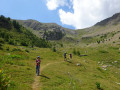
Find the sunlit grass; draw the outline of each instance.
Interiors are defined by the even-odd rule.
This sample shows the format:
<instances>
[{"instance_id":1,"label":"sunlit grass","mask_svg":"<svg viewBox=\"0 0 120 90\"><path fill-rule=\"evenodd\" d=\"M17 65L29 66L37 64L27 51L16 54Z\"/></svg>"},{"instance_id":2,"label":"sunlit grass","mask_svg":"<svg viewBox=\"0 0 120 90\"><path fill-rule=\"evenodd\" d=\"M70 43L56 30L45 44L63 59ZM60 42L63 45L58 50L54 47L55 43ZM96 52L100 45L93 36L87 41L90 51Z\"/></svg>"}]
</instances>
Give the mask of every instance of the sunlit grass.
<instances>
[{"instance_id":1,"label":"sunlit grass","mask_svg":"<svg viewBox=\"0 0 120 90\"><path fill-rule=\"evenodd\" d=\"M120 70L119 64L120 66L120 61L119 48L114 46L109 46L89 47L84 48L78 47L68 47L70 46L59 47L55 48L58 50L55 52L53 52L52 49L46 48L36 48L38 47L33 48L18 46L4 45L4 49L0 51L0 69L3 69L5 72L10 78L11 85L9 86L9 90L32 90L32 84L34 83L35 75L35 61L37 56L40 56L41 60L41 68L43 68L40 78L41 89L44 90L93 90L97 90L96 82L100 83L100 87L105 90L119 90L120 88L118 84L116 84L120 82ZM73 53L73 57L71 61L69 58L69 53L72 53L74 49L81 52L79 53L82 55L88 55L86 56L82 56L74 55ZM63 56L64 52L67 52L67 58L68 62L62 61L64 60ZM13 51L13 48L21 49L18 51ZM9 47L9 51L5 49L7 48L5 47ZM104 68L103 68L106 64L107 66L108 67ZM28 51L30 52L26 52L26 50ZM46 64L51 63L48 65Z\"/></svg>"}]
</instances>

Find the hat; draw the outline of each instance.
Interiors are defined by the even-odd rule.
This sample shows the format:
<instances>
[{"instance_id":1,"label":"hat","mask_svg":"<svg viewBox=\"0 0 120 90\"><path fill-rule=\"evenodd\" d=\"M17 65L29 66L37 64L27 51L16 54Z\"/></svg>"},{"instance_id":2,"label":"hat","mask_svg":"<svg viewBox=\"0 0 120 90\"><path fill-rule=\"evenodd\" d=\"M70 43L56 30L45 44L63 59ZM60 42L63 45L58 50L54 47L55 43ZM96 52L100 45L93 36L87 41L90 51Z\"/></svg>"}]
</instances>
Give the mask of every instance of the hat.
<instances>
[{"instance_id":1,"label":"hat","mask_svg":"<svg viewBox=\"0 0 120 90\"><path fill-rule=\"evenodd\" d=\"M36 57L39 58L40 58L40 56Z\"/></svg>"}]
</instances>

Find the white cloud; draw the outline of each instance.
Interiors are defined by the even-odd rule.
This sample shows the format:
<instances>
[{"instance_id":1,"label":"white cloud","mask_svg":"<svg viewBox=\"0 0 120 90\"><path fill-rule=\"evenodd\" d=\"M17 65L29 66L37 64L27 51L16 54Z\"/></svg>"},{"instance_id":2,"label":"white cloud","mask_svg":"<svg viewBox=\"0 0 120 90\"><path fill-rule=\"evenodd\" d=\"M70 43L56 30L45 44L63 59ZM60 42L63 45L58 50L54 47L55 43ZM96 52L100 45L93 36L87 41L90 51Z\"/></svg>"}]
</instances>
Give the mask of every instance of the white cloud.
<instances>
[{"instance_id":1,"label":"white cloud","mask_svg":"<svg viewBox=\"0 0 120 90\"><path fill-rule=\"evenodd\" d=\"M47 0L47 4L46 4L49 10L54 10L60 6L67 6L68 4L67 5L67 0Z\"/></svg>"},{"instance_id":2,"label":"white cloud","mask_svg":"<svg viewBox=\"0 0 120 90\"><path fill-rule=\"evenodd\" d=\"M75 26L74 27L77 29L89 27L102 20L113 15L114 14L120 12L120 0L68 0L73 4L69 4L72 5L73 12L67 12L62 9L63 8L59 9L59 14L60 20L63 24ZM50 8L50 7L47 8L50 9L50 10L54 10L58 7L67 5L68 4L66 0L54 0L48 0L49 2L50 3L50 1L51 1L52 4L51 5L53 4L52 1L56 2L55 1L57 2L55 3L54 4L52 8L51 6L51 9ZM62 3L60 2L58 1L62 1ZM50 4L49 5L48 5L49 6Z\"/></svg>"}]
</instances>

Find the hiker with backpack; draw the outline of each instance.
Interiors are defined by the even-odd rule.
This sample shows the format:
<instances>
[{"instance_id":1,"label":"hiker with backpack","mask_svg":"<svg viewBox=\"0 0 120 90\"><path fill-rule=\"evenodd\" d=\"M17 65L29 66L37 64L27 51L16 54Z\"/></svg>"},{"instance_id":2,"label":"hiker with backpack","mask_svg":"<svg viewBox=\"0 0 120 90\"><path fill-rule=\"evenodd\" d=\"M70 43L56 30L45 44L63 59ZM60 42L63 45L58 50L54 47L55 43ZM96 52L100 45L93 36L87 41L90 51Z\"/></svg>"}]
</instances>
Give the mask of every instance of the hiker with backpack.
<instances>
[{"instance_id":1,"label":"hiker with backpack","mask_svg":"<svg viewBox=\"0 0 120 90\"><path fill-rule=\"evenodd\" d=\"M64 61L68 60L67 59L66 55L67 53L65 51L64 56Z\"/></svg>"},{"instance_id":2,"label":"hiker with backpack","mask_svg":"<svg viewBox=\"0 0 120 90\"><path fill-rule=\"evenodd\" d=\"M72 59L72 54L70 52L70 59Z\"/></svg>"},{"instance_id":3,"label":"hiker with backpack","mask_svg":"<svg viewBox=\"0 0 120 90\"><path fill-rule=\"evenodd\" d=\"M40 62L41 64L40 56L38 56L36 60L36 75L39 76L40 70Z\"/></svg>"}]
</instances>

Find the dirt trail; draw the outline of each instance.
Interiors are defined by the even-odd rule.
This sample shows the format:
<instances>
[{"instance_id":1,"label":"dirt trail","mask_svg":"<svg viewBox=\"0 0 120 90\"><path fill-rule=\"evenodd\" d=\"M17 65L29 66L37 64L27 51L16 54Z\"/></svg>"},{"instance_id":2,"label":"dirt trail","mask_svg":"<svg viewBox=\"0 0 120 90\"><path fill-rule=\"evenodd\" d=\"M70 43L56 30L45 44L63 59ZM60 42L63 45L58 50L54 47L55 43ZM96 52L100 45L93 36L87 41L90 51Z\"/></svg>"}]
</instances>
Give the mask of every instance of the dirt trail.
<instances>
[{"instance_id":1,"label":"dirt trail","mask_svg":"<svg viewBox=\"0 0 120 90\"><path fill-rule=\"evenodd\" d=\"M40 76L35 76L34 83L32 85L32 89L35 90L40 90L41 89L40 86L41 86L40 81ZM61 63L65 61L60 61L62 62L55 62L49 63L45 65L40 68L40 73L41 73L43 69L50 65L58 63Z\"/></svg>"}]
</instances>

